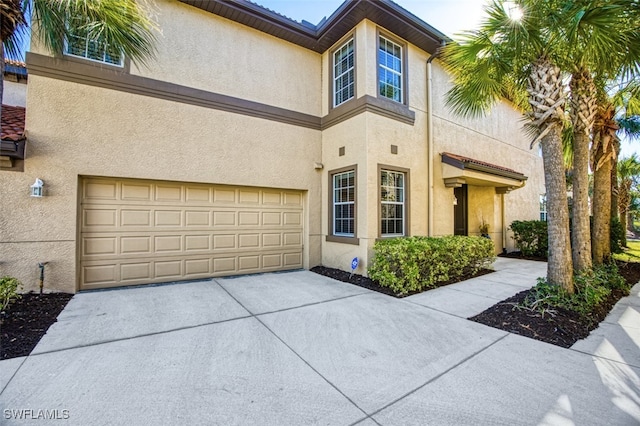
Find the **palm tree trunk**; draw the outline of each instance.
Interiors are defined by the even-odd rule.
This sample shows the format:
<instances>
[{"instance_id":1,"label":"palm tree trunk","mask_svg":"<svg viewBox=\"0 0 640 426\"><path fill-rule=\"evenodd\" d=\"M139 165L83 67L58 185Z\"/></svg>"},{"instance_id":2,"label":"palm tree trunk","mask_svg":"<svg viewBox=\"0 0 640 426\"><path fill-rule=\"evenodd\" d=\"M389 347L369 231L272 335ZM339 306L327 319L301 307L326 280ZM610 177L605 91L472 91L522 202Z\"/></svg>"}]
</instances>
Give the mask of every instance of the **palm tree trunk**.
<instances>
[{"instance_id":1,"label":"palm tree trunk","mask_svg":"<svg viewBox=\"0 0 640 426\"><path fill-rule=\"evenodd\" d=\"M570 85L571 116L574 130L573 135L573 195L572 248L573 266L575 271L584 271L592 268L589 200L589 163L590 137L598 110L597 105L596 88L590 73L584 67L580 67L572 73Z\"/></svg>"},{"instance_id":2,"label":"palm tree trunk","mask_svg":"<svg viewBox=\"0 0 640 426\"><path fill-rule=\"evenodd\" d=\"M588 200L588 191L589 137L584 131L574 132L573 186L573 211L572 232L571 236L572 242L572 252L573 266L575 271L583 271L592 268L591 240L589 219L590 215Z\"/></svg>"},{"instance_id":3,"label":"palm tree trunk","mask_svg":"<svg viewBox=\"0 0 640 426\"><path fill-rule=\"evenodd\" d=\"M564 169L561 132L560 127L548 133L541 141L548 211L548 239L549 247L547 277L549 283L561 286L570 293L573 293L573 273L570 244L569 227L569 217L567 199L567 190Z\"/></svg>"},{"instance_id":4,"label":"palm tree trunk","mask_svg":"<svg viewBox=\"0 0 640 426\"><path fill-rule=\"evenodd\" d=\"M627 247L627 240L626 236L627 230L628 207L629 203L629 194L631 187L631 182L626 180L625 180L619 184L619 216L621 224L623 231L622 242L622 246Z\"/></svg>"},{"instance_id":5,"label":"palm tree trunk","mask_svg":"<svg viewBox=\"0 0 640 426\"><path fill-rule=\"evenodd\" d=\"M594 264L600 265L609 260L611 254L610 235L611 211L611 179L612 159L603 161L600 167L594 170L593 214L592 252Z\"/></svg>"}]
</instances>

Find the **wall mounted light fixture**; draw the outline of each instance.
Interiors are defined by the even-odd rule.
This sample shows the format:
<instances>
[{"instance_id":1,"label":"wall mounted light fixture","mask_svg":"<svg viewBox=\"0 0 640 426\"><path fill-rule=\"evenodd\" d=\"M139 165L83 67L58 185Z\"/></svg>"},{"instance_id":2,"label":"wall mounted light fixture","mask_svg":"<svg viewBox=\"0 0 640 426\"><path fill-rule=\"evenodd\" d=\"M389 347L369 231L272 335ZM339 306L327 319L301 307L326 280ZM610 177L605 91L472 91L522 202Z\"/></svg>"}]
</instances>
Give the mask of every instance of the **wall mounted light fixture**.
<instances>
[{"instance_id":1,"label":"wall mounted light fixture","mask_svg":"<svg viewBox=\"0 0 640 426\"><path fill-rule=\"evenodd\" d=\"M43 189L44 183L41 179L37 178L36 179L34 183L34 184L29 187L31 188L30 195L33 197L38 197L38 198L43 196Z\"/></svg>"},{"instance_id":2,"label":"wall mounted light fixture","mask_svg":"<svg viewBox=\"0 0 640 426\"><path fill-rule=\"evenodd\" d=\"M454 196L453 203L454 206L457 206L458 205L458 201L457 197Z\"/></svg>"}]
</instances>

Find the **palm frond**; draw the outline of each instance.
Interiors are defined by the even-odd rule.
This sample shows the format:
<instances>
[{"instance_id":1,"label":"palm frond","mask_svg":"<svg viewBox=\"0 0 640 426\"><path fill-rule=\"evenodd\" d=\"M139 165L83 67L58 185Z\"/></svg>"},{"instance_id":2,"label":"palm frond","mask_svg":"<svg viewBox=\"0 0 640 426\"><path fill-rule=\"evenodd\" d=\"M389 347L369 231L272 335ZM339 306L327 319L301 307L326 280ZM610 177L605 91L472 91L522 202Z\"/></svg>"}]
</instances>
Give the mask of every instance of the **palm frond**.
<instances>
[{"instance_id":1,"label":"palm frond","mask_svg":"<svg viewBox=\"0 0 640 426\"><path fill-rule=\"evenodd\" d=\"M134 61L144 64L155 55L155 32L158 28L152 18L152 10L139 1L133 0L33 0L32 7L32 19L37 30L35 34L46 48L55 53L62 53L65 41L74 32L86 33L89 38L96 39L115 49L119 50Z\"/></svg>"}]
</instances>

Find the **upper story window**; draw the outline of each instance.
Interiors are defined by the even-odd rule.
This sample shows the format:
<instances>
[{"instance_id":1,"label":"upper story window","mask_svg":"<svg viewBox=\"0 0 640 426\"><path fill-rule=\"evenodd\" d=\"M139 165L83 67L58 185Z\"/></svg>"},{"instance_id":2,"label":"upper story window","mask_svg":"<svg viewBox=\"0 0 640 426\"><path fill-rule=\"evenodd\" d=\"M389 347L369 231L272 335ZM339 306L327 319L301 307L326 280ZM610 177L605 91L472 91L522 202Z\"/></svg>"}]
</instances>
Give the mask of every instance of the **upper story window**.
<instances>
[{"instance_id":1,"label":"upper story window","mask_svg":"<svg viewBox=\"0 0 640 426\"><path fill-rule=\"evenodd\" d=\"M379 95L393 100L402 103L404 102L403 85L403 68L402 47L388 39L380 35L379 39L378 62Z\"/></svg>"},{"instance_id":2,"label":"upper story window","mask_svg":"<svg viewBox=\"0 0 640 426\"><path fill-rule=\"evenodd\" d=\"M381 226L381 237L404 236L405 234L406 215L405 196L406 174L402 172L387 170L382 169L380 173Z\"/></svg>"},{"instance_id":3,"label":"upper story window","mask_svg":"<svg viewBox=\"0 0 640 426\"><path fill-rule=\"evenodd\" d=\"M337 106L354 97L355 93L355 77L354 46L353 37L333 53L333 107Z\"/></svg>"},{"instance_id":4,"label":"upper story window","mask_svg":"<svg viewBox=\"0 0 640 426\"><path fill-rule=\"evenodd\" d=\"M68 38L65 44L65 54L108 64L122 67L124 64L122 52L109 46L103 41L99 39L93 39L89 37L87 32L76 28Z\"/></svg>"}]
</instances>

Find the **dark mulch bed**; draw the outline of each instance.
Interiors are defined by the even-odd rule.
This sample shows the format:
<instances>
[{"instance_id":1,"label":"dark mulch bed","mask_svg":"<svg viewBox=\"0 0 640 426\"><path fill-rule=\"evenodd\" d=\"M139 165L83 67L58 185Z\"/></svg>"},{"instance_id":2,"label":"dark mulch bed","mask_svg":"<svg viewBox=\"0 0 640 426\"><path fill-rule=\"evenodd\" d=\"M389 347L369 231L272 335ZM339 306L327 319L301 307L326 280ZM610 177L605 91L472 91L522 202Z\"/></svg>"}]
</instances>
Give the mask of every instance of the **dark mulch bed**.
<instances>
[{"instance_id":1,"label":"dark mulch bed","mask_svg":"<svg viewBox=\"0 0 640 426\"><path fill-rule=\"evenodd\" d=\"M337 269L325 267L326 266L316 266L311 269L311 271L340 281L352 284L395 297L400 298L423 292L421 291L416 291L401 295L396 294L387 287L383 287L376 282L367 277L360 275L351 273ZM455 279L440 283L437 285L443 286L461 281L495 272L494 270L484 269L475 274L469 274L457 279Z\"/></svg>"},{"instance_id":2,"label":"dark mulch bed","mask_svg":"<svg viewBox=\"0 0 640 426\"><path fill-rule=\"evenodd\" d=\"M620 291L615 291L593 312L587 316L582 316L575 312L562 309L558 309L553 315L547 314L543 316L537 312L515 307L524 300L530 290L525 290L495 305L481 313L468 319L473 321L506 331L567 348L573 345L577 341L588 336L591 330L595 329L606 316L618 300L627 295ZM396 297L404 297L419 292L414 292L407 295L396 295L390 289L381 286L370 278L336 269L318 266L311 269L313 272L388 295ZM631 286L640 281L640 263L617 262L620 273ZM500 256L506 257L531 260L547 261L541 258L525 258L518 252ZM441 284L445 285L471 278L473 276L467 276L462 278ZM474 276L484 275L495 271L489 270L483 270ZM531 282L532 287L537 283Z\"/></svg>"},{"instance_id":3,"label":"dark mulch bed","mask_svg":"<svg viewBox=\"0 0 640 426\"><path fill-rule=\"evenodd\" d=\"M503 253L498 255L498 257L512 258L517 259L529 260L546 262L547 260L546 258L542 257L530 256L526 256L522 255L522 252L518 251L513 251L515 252Z\"/></svg>"},{"instance_id":4,"label":"dark mulch bed","mask_svg":"<svg viewBox=\"0 0 640 426\"><path fill-rule=\"evenodd\" d=\"M530 290L526 290L493 306L481 313L468 319L473 321L506 331L567 348L571 346L577 341L588 336L591 330L595 329L606 316L619 299L627 295L621 291L615 291L589 315L581 315L575 312L562 309L558 309L553 315L549 314L542 315L541 313L515 307L524 300ZM621 274L629 284L633 285L640 281L640 263L633 263L617 262Z\"/></svg>"},{"instance_id":5,"label":"dark mulch bed","mask_svg":"<svg viewBox=\"0 0 640 426\"><path fill-rule=\"evenodd\" d=\"M73 295L64 293L52 293L48 294L26 293L16 300L12 302L0 318L0 360L29 355L50 326L55 322L57 317L67 304Z\"/></svg>"}]
</instances>

